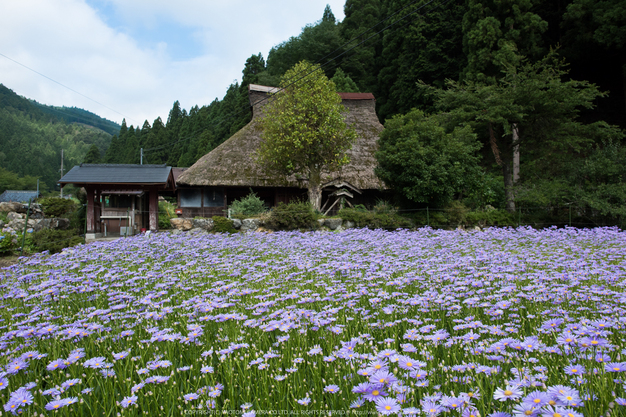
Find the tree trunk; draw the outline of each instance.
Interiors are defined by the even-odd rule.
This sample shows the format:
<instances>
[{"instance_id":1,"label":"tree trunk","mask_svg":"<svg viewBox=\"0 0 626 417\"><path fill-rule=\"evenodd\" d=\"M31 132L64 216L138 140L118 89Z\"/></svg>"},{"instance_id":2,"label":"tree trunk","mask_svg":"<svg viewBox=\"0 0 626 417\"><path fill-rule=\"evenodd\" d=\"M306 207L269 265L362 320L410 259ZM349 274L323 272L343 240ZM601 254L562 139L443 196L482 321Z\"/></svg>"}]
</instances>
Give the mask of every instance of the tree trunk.
<instances>
[{"instance_id":1,"label":"tree trunk","mask_svg":"<svg viewBox=\"0 0 626 417\"><path fill-rule=\"evenodd\" d=\"M321 208L322 191L321 186L321 174L319 169L311 168L309 172L308 191L308 195L309 201L315 210L320 210Z\"/></svg>"},{"instance_id":2,"label":"tree trunk","mask_svg":"<svg viewBox=\"0 0 626 417\"><path fill-rule=\"evenodd\" d=\"M507 161L502 164L504 180L505 191L506 203L506 207L507 211L511 212L515 212L515 202L513 188L513 172L511 162L507 160Z\"/></svg>"},{"instance_id":3,"label":"tree trunk","mask_svg":"<svg viewBox=\"0 0 626 417\"><path fill-rule=\"evenodd\" d=\"M519 179L520 165L520 158L519 133L517 123L512 124L513 140L513 184L517 183Z\"/></svg>"}]
</instances>

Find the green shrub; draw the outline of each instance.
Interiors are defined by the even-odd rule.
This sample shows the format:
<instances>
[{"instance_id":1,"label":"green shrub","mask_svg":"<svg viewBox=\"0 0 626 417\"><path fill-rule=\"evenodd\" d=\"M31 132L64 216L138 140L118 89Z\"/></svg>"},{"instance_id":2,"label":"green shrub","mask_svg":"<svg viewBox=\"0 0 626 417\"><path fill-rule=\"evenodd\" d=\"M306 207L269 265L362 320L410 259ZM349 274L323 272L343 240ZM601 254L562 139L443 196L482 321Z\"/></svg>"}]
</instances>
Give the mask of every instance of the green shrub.
<instances>
[{"instance_id":1,"label":"green shrub","mask_svg":"<svg viewBox=\"0 0 626 417\"><path fill-rule=\"evenodd\" d=\"M219 216L213 216L212 219L214 224L213 227L212 232L219 233L236 233L237 231L233 225L233 221L225 217Z\"/></svg>"},{"instance_id":2,"label":"green shrub","mask_svg":"<svg viewBox=\"0 0 626 417\"><path fill-rule=\"evenodd\" d=\"M353 222L358 227L367 227L371 229L385 229L389 230L401 228L408 228L412 227L412 222L408 219L397 214L394 209L388 203L378 204L377 203L378 211L370 212L357 208L358 209L344 208L338 212L338 217L340 217L344 220Z\"/></svg>"},{"instance_id":3,"label":"green shrub","mask_svg":"<svg viewBox=\"0 0 626 417\"><path fill-rule=\"evenodd\" d=\"M70 217L71 213L77 210L77 204L73 200L56 197L46 197L48 198L39 199L38 202L42 207L45 216L54 218L63 217Z\"/></svg>"},{"instance_id":4,"label":"green shrub","mask_svg":"<svg viewBox=\"0 0 626 417\"><path fill-rule=\"evenodd\" d=\"M266 225L270 228L277 230L308 230L317 228L318 224L316 220L317 217L313 208L309 202L294 202L287 204L281 202L271 210L268 220L266 221Z\"/></svg>"},{"instance_id":5,"label":"green shrub","mask_svg":"<svg viewBox=\"0 0 626 417\"><path fill-rule=\"evenodd\" d=\"M166 201L160 201L158 204L158 229L167 229L171 228L170 219L176 216L175 211L176 207L172 204Z\"/></svg>"},{"instance_id":6,"label":"green shrub","mask_svg":"<svg viewBox=\"0 0 626 417\"><path fill-rule=\"evenodd\" d=\"M465 224L467 214L469 209L459 201L451 201L445 209L446 216L448 221L451 226L457 226Z\"/></svg>"},{"instance_id":7,"label":"green shrub","mask_svg":"<svg viewBox=\"0 0 626 417\"><path fill-rule=\"evenodd\" d=\"M48 251L51 253L58 253L64 248L74 246L85 242L82 237L76 235L76 230L42 230L31 234L29 239L27 235L27 240L31 240L32 243L27 242L26 246L33 251L38 252Z\"/></svg>"},{"instance_id":8,"label":"green shrub","mask_svg":"<svg viewBox=\"0 0 626 417\"><path fill-rule=\"evenodd\" d=\"M267 208L264 202L251 190L250 194L243 198L242 199L233 201L229 207L231 210L231 215L237 217L242 217L258 215L267 211Z\"/></svg>"},{"instance_id":9,"label":"green shrub","mask_svg":"<svg viewBox=\"0 0 626 417\"><path fill-rule=\"evenodd\" d=\"M0 232L0 255L5 255L13 253L21 243L21 242L18 243L17 235L7 232Z\"/></svg>"},{"instance_id":10,"label":"green shrub","mask_svg":"<svg viewBox=\"0 0 626 417\"><path fill-rule=\"evenodd\" d=\"M466 226L478 226L482 227L489 226L517 226L517 221L515 213L510 213L505 210L492 209L491 210L481 211L476 211L467 213L465 222Z\"/></svg>"}]
</instances>

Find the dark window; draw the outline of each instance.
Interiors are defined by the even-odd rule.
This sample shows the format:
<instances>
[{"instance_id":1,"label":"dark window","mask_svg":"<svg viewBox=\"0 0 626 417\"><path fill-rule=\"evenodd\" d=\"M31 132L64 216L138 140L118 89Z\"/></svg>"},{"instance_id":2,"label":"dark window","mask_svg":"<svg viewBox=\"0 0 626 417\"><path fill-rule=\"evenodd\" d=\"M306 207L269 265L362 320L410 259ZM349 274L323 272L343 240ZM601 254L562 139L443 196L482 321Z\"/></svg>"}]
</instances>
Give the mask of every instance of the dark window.
<instances>
[{"instance_id":1,"label":"dark window","mask_svg":"<svg viewBox=\"0 0 626 417\"><path fill-rule=\"evenodd\" d=\"M220 187L216 187L214 188L208 188L204 190L204 200L203 198L204 207L224 207L224 189Z\"/></svg>"},{"instance_id":2,"label":"dark window","mask_svg":"<svg viewBox=\"0 0 626 417\"><path fill-rule=\"evenodd\" d=\"M180 207L201 207L202 199L201 190L197 189L182 189L179 191L180 201Z\"/></svg>"},{"instance_id":3,"label":"dark window","mask_svg":"<svg viewBox=\"0 0 626 417\"><path fill-rule=\"evenodd\" d=\"M111 195L109 196L104 196L104 206L107 208L132 208L132 202L133 196L127 195Z\"/></svg>"}]
</instances>

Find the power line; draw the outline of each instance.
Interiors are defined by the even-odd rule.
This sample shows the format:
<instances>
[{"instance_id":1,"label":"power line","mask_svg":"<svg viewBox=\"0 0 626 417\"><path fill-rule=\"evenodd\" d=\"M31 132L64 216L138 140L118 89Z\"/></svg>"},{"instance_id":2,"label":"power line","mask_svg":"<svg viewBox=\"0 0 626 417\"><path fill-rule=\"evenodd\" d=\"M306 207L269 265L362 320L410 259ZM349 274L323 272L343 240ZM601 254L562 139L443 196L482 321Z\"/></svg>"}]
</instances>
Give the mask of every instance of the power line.
<instances>
[{"instance_id":1,"label":"power line","mask_svg":"<svg viewBox=\"0 0 626 417\"><path fill-rule=\"evenodd\" d=\"M330 59L318 68L310 72L281 88L276 87L278 93L304 79L313 73L322 69L344 55L367 42L392 26L428 6L437 0L429 0L429 1L417 7L397 20L389 24L377 32L355 45L349 49L342 52ZM371 31L377 26L422 0L414 0L414 1L381 20L366 30L360 33L342 45L315 62L317 64L327 57L341 50L345 46L360 38L365 34ZM214 126L218 126L227 121L239 115L250 108L265 101L273 99L273 96L268 96L250 105L245 106L245 108L218 121ZM151 148L144 148L144 157L146 152L160 150L188 140L196 138L199 130L184 138L166 144ZM429 13L438 7L443 7L452 0L446 0L441 3L436 5L426 12L425 14ZM407 22L393 30L397 30L411 23L412 19ZM300 74L296 74L294 77L286 81L288 82ZM339 65L335 63L335 67Z\"/></svg>"},{"instance_id":2,"label":"power line","mask_svg":"<svg viewBox=\"0 0 626 417\"><path fill-rule=\"evenodd\" d=\"M0 56L1 56L29 70L57 84L87 99L116 113L125 118L126 116L119 112L81 93L53 79L25 65L1 53L0 52ZM127 118L133 120L135 119Z\"/></svg>"}]
</instances>

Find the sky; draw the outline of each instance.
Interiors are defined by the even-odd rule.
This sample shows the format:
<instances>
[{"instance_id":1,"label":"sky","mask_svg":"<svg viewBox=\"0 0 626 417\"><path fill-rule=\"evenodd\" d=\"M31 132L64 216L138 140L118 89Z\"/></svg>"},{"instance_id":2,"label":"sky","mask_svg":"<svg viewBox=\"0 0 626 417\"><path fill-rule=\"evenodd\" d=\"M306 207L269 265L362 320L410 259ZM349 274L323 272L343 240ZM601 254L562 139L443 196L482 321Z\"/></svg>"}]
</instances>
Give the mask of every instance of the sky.
<instances>
[{"instance_id":1,"label":"sky","mask_svg":"<svg viewBox=\"0 0 626 417\"><path fill-rule=\"evenodd\" d=\"M246 59L260 52L266 60L271 47L300 34L302 28L321 19L325 6L329 4L336 18L342 21L344 0L22 0L4 0L0 17L0 83L22 96L49 105L83 108L119 124L125 117L128 125L141 126L146 119L151 124L159 116L166 122L169 111L176 100L187 110L195 105L202 106L222 98L230 84L240 80Z\"/></svg>"}]
</instances>

